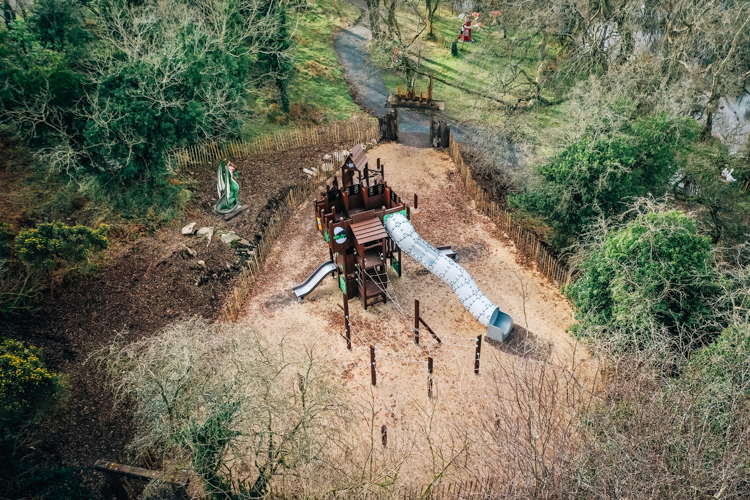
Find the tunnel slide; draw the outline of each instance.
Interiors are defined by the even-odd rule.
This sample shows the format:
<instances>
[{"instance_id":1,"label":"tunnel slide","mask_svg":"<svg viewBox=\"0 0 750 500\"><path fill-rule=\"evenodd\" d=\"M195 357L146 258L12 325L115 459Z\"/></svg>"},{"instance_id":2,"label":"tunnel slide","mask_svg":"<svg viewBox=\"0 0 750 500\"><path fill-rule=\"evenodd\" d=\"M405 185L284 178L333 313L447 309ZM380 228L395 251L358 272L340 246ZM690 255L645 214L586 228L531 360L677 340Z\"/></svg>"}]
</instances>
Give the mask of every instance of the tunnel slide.
<instances>
[{"instance_id":1,"label":"tunnel slide","mask_svg":"<svg viewBox=\"0 0 750 500\"><path fill-rule=\"evenodd\" d=\"M449 285L467 310L483 325L487 327L487 336L493 340L505 341L513 327L513 321L510 315L503 312L483 294L466 270L423 239L419 235L406 217L400 213L386 215L384 228L399 248Z\"/></svg>"}]
</instances>

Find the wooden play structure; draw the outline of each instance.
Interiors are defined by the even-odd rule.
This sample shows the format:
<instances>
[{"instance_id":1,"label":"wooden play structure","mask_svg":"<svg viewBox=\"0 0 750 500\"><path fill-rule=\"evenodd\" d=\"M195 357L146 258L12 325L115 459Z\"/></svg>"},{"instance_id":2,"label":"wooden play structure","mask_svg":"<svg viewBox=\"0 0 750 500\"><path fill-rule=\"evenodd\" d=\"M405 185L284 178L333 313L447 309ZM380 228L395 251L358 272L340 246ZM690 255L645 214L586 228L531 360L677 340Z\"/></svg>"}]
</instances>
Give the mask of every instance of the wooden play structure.
<instances>
[{"instance_id":1,"label":"wooden play structure","mask_svg":"<svg viewBox=\"0 0 750 500\"><path fill-rule=\"evenodd\" d=\"M300 302L320 284L327 275L338 276L338 284L343 294L347 344L351 348L348 300L358 296L365 309L382 298L383 302L395 297L387 271L388 262L400 277L403 271L402 251L449 285L467 310L487 329L487 336L503 342L513 327L512 317L503 312L482 293L467 271L457 264L457 255L449 246L435 247L420 237L410 221L410 209L385 181L385 168L378 159L374 168L369 165L369 161L361 146L357 144L345 158L340 167L341 185L336 176L314 202L317 227L329 248L330 260L321 264L305 282L295 287L294 292ZM419 318L418 302L415 309L415 343L419 342L419 327L421 323L440 343L439 337Z\"/></svg>"},{"instance_id":2,"label":"wooden play structure","mask_svg":"<svg viewBox=\"0 0 750 500\"><path fill-rule=\"evenodd\" d=\"M401 250L396 247L384 228L384 221L390 214L399 213L409 216L409 209L385 180L384 167L378 159L374 168L370 167L368 159L361 146L357 145L345 159L340 168L341 186L336 177L315 202L315 209L318 228L328 245L331 261L339 278L339 288L350 298L359 297L366 309L372 299L387 301L387 289L389 281L386 269L388 261L400 277L402 270Z\"/></svg>"}]
</instances>

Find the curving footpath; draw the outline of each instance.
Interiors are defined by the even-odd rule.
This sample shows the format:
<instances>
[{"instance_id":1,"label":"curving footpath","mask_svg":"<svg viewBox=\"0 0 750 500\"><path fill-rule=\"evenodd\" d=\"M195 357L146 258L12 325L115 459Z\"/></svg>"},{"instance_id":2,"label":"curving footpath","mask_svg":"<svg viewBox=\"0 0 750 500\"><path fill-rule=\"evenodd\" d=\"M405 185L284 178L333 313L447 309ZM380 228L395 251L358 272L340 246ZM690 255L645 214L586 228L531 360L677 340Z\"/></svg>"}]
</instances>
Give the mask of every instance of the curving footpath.
<instances>
[{"instance_id":1,"label":"curving footpath","mask_svg":"<svg viewBox=\"0 0 750 500\"><path fill-rule=\"evenodd\" d=\"M391 110L384 107L389 93L382 77L381 70L372 64L367 49L367 45L372 38L370 29L364 23L368 18L365 4L356 0L350 0L351 4L363 11L360 23L342 31L336 38L334 42L334 48L355 101L368 112L377 117L383 116ZM410 146L428 147L429 137L429 119L427 114L407 109L399 109L399 124L400 142ZM462 129L456 123L450 122L452 135L458 140L462 135Z\"/></svg>"}]
</instances>

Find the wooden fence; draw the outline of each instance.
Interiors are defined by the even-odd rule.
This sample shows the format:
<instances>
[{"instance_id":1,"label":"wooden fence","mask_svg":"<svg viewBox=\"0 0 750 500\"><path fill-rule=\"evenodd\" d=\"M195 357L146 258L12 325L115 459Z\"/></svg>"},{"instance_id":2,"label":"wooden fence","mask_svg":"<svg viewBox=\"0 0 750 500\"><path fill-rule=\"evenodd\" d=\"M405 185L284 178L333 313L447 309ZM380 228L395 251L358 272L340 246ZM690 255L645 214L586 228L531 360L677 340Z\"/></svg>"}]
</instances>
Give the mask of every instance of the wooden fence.
<instances>
[{"instance_id":1,"label":"wooden fence","mask_svg":"<svg viewBox=\"0 0 750 500\"><path fill-rule=\"evenodd\" d=\"M301 147L335 143L346 149L351 149L355 144L367 143L373 140L380 140L380 133L377 123L358 120L343 122L337 122L320 126L262 135L250 141L228 141L221 143L211 142L172 151L169 157L170 167L174 172L188 165L198 165L208 163L212 163L225 158L237 158L242 156L286 150Z\"/></svg>"},{"instance_id":2,"label":"wooden fence","mask_svg":"<svg viewBox=\"0 0 750 500\"><path fill-rule=\"evenodd\" d=\"M457 165L462 180L469 195L475 202L478 210L487 215L514 243L517 249L524 255L535 262L539 271L554 282L560 287L567 285L571 282L572 272L567 267L559 263L547 250L535 235L515 222L507 211L498 206L474 180L469 166L464 162L459 145L451 135L449 149L450 155L453 161Z\"/></svg>"}]
</instances>

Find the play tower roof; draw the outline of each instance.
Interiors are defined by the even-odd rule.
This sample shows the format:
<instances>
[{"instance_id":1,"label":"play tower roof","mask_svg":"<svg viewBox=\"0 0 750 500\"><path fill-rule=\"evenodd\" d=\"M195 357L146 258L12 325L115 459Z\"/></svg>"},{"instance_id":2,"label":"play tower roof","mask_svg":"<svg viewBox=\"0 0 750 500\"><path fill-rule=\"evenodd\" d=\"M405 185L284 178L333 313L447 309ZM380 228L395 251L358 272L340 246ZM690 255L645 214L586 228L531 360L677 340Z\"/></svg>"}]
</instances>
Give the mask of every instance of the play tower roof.
<instances>
[{"instance_id":1,"label":"play tower roof","mask_svg":"<svg viewBox=\"0 0 750 500\"><path fill-rule=\"evenodd\" d=\"M351 152L346 158L342 167L346 167L350 169L355 168L360 172L362 172L366 168L368 163L368 159L361 145L356 145L351 151Z\"/></svg>"}]
</instances>

